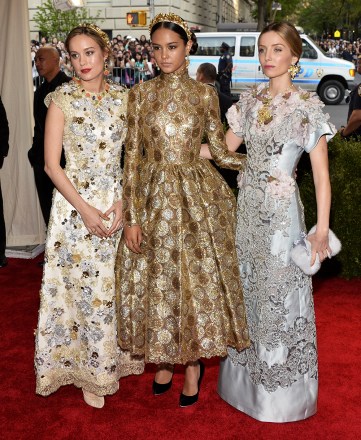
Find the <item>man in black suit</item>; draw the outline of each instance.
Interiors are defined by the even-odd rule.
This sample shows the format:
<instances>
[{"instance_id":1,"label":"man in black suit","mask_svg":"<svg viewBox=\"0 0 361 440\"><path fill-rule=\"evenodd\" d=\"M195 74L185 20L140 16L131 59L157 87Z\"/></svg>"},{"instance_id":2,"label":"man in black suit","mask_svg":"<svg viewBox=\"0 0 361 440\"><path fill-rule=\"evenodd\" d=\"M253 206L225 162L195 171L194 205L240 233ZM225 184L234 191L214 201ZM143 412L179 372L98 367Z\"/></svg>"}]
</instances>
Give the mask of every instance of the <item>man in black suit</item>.
<instances>
[{"instance_id":1,"label":"man in black suit","mask_svg":"<svg viewBox=\"0 0 361 440\"><path fill-rule=\"evenodd\" d=\"M197 70L196 77L197 81L199 81L203 83L208 84L216 88L215 85L217 76L217 72L216 68L213 64L209 63L200 64ZM231 97L221 92L217 89L219 100L219 104L222 123L226 122L226 118L225 115L229 108L232 106L233 102Z\"/></svg>"},{"instance_id":2,"label":"man in black suit","mask_svg":"<svg viewBox=\"0 0 361 440\"><path fill-rule=\"evenodd\" d=\"M232 106L233 102L230 96L226 95L218 90L215 85L217 76L217 71L214 65L210 63L204 63L199 65L196 75L196 79L201 82L209 85L216 88L218 94L219 100L219 104L221 120L223 124L227 125L226 113L231 106ZM224 169L220 168L214 163L213 164L217 169L230 187L234 189L237 185L237 177L238 171L228 169Z\"/></svg>"},{"instance_id":3,"label":"man in black suit","mask_svg":"<svg viewBox=\"0 0 361 440\"><path fill-rule=\"evenodd\" d=\"M0 96L0 170L2 167L4 162L4 158L7 156L9 148L9 129L7 117L6 112ZM3 201L1 189L1 181L0 184L0 268L7 266L7 260L5 255L6 245L6 231L4 218Z\"/></svg>"},{"instance_id":4,"label":"man in black suit","mask_svg":"<svg viewBox=\"0 0 361 440\"><path fill-rule=\"evenodd\" d=\"M65 73L60 70L59 64L60 58L57 49L51 46L45 46L38 50L35 57L35 65L40 76L44 79L44 83L35 91L34 98L34 116L35 122L33 143L31 148L28 153L29 160L34 170L35 182L38 194L40 204L45 224L48 225L52 200L52 195L54 187L53 183L44 170L44 143L45 121L47 112L47 108L44 102L45 97L52 92L60 85L71 80ZM63 168L65 165L65 160L64 153L62 153L61 164Z\"/></svg>"}]
</instances>

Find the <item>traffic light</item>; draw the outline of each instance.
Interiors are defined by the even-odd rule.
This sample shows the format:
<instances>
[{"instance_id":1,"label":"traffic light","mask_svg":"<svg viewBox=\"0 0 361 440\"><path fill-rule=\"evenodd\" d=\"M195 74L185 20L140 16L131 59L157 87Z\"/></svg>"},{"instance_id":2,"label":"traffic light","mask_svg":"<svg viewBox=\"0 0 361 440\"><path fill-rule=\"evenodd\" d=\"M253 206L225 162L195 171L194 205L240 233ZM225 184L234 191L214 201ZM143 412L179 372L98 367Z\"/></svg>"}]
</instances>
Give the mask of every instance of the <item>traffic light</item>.
<instances>
[{"instance_id":1,"label":"traffic light","mask_svg":"<svg viewBox=\"0 0 361 440\"><path fill-rule=\"evenodd\" d=\"M144 11L136 11L132 12L128 12L126 15L126 20L128 25L133 26L146 26L147 22L146 12Z\"/></svg>"}]
</instances>

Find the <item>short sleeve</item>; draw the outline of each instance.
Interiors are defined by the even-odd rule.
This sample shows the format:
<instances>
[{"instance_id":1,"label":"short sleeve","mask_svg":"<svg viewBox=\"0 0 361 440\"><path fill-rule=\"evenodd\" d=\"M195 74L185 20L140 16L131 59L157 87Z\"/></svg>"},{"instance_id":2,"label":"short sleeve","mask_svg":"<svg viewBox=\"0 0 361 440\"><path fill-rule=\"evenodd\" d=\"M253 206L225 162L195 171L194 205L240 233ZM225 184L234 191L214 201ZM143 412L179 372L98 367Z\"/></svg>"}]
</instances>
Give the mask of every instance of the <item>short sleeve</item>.
<instances>
[{"instance_id":1,"label":"short sleeve","mask_svg":"<svg viewBox=\"0 0 361 440\"><path fill-rule=\"evenodd\" d=\"M229 108L229 109L226 114L227 120L230 128L234 134L241 138L244 136L243 130L244 120L239 104L238 103L233 105Z\"/></svg>"},{"instance_id":2,"label":"short sleeve","mask_svg":"<svg viewBox=\"0 0 361 440\"><path fill-rule=\"evenodd\" d=\"M309 153L316 147L321 137L325 135L327 142L331 140L337 132L336 128L333 124L329 122L329 115L321 110L324 105L317 96L306 106L304 118L302 122L305 128L303 140L303 147L306 152Z\"/></svg>"},{"instance_id":3,"label":"short sleeve","mask_svg":"<svg viewBox=\"0 0 361 440\"><path fill-rule=\"evenodd\" d=\"M64 111L66 98L68 95L65 91L63 85L57 87L55 91L51 92L45 97L44 102L47 107L49 107L51 102L55 102L53 103L61 110L65 113Z\"/></svg>"},{"instance_id":4,"label":"short sleeve","mask_svg":"<svg viewBox=\"0 0 361 440\"><path fill-rule=\"evenodd\" d=\"M320 139L323 135L326 135L326 139L328 143L332 138L333 138L336 133L336 130L333 124L325 122L319 127L309 135L308 141L306 145L304 146L304 150L308 153L310 153L317 145Z\"/></svg>"},{"instance_id":5,"label":"short sleeve","mask_svg":"<svg viewBox=\"0 0 361 440\"><path fill-rule=\"evenodd\" d=\"M238 137L243 138L245 137L245 125L247 109L251 106L252 93L252 89L241 92L239 100L237 103L230 107L226 115L229 126L233 133L237 135Z\"/></svg>"}]
</instances>

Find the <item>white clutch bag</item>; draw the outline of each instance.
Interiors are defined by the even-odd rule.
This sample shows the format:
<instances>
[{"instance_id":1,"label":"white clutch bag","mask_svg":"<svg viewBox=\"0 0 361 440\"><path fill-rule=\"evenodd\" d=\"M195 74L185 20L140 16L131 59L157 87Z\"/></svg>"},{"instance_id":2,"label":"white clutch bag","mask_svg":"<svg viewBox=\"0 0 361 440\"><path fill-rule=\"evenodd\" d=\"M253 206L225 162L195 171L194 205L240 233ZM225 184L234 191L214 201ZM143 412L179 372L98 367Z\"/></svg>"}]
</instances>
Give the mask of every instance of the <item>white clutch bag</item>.
<instances>
[{"instance_id":1,"label":"white clutch bag","mask_svg":"<svg viewBox=\"0 0 361 440\"><path fill-rule=\"evenodd\" d=\"M320 269L321 265L318 254L316 254L316 258L315 263L311 267L311 245L307 238L307 234L302 234L301 238L294 242L293 247L290 254L293 261L305 274L309 275L313 275ZM329 255L329 259L339 253L341 249L341 242L333 232L329 229L329 246L331 250L331 255ZM309 235L313 234L316 230L316 226L313 226L308 233Z\"/></svg>"}]
</instances>

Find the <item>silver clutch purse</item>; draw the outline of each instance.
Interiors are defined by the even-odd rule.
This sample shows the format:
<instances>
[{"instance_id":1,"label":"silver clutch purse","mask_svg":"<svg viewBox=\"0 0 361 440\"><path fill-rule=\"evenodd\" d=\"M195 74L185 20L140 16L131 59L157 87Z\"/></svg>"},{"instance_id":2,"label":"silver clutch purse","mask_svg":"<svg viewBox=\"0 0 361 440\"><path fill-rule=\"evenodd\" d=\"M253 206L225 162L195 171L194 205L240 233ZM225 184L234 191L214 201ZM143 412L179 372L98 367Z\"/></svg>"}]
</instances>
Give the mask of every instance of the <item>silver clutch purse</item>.
<instances>
[{"instance_id":1,"label":"silver clutch purse","mask_svg":"<svg viewBox=\"0 0 361 440\"><path fill-rule=\"evenodd\" d=\"M307 235L313 234L316 230L316 226L313 226L310 230L308 234L302 233L300 238L294 242L293 247L290 254L293 261L305 274L310 275L314 275L320 269L321 265L318 254L316 254L316 258L315 262L311 267L311 244L307 239ZM333 232L334 231L329 230L329 246L331 250L331 255L330 253L329 258L339 253L341 249L341 242Z\"/></svg>"}]
</instances>

